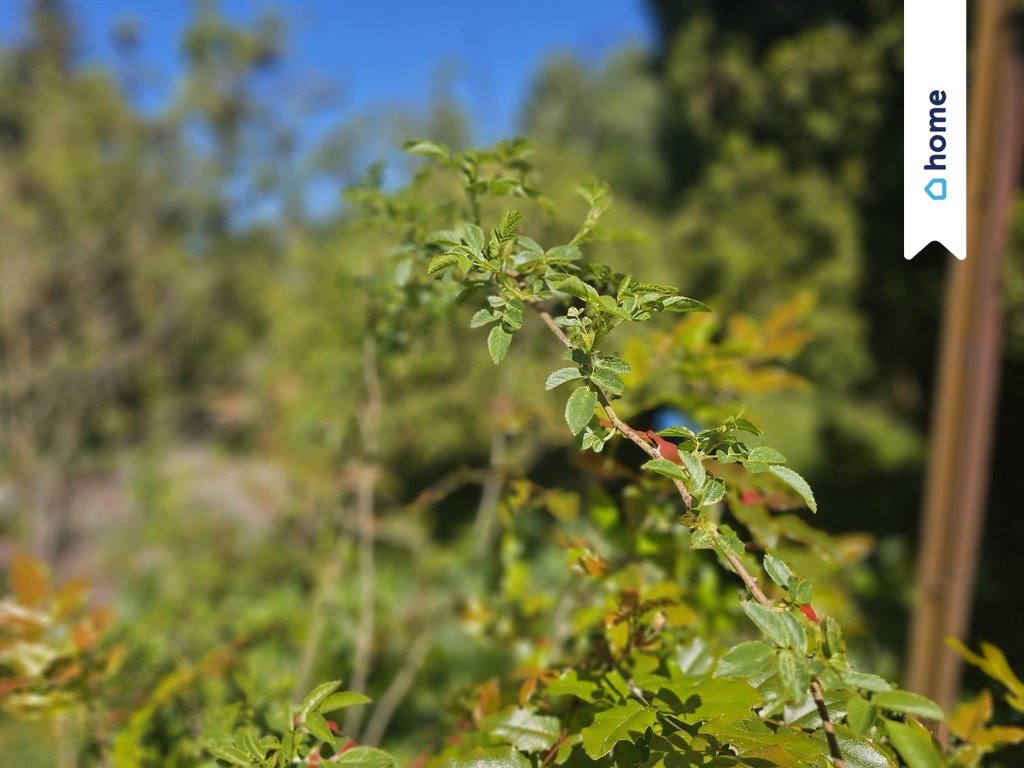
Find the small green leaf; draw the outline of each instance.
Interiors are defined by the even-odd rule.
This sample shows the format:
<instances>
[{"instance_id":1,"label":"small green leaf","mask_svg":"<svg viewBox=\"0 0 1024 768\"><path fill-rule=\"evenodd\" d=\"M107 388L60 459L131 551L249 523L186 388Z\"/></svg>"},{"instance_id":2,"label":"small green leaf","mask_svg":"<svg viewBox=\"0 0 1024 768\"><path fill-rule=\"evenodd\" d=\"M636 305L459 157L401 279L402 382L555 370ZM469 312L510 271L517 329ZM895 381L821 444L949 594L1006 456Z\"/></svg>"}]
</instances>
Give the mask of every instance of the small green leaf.
<instances>
[{"instance_id":1,"label":"small green leaf","mask_svg":"<svg viewBox=\"0 0 1024 768\"><path fill-rule=\"evenodd\" d=\"M566 263L576 261L582 258L582 253L578 247L574 245L563 245L556 246L548 250L545 254L545 259L550 263Z\"/></svg>"},{"instance_id":2,"label":"small green leaf","mask_svg":"<svg viewBox=\"0 0 1024 768\"><path fill-rule=\"evenodd\" d=\"M508 333L501 325L496 325L491 330L488 337L488 349L493 362L496 364L500 363L506 355L512 339L512 334Z\"/></svg>"},{"instance_id":3,"label":"small green leaf","mask_svg":"<svg viewBox=\"0 0 1024 768\"><path fill-rule=\"evenodd\" d=\"M482 255L483 250L485 243L485 236L482 229L475 224L468 223L463 226L463 238L468 246L473 249L476 253Z\"/></svg>"},{"instance_id":4,"label":"small green leaf","mask_svg":"<svg viewBox=\"0 0 1024 768\"><path fill-rule=\"evenodd\" d=\"M320 740L333 746L335 742L334 737L324 717L318 712L310 712L305 718L303 725L308 732Z\"/></svg>"},{"instance_id":5,"label":"small green leaf","mask_svg":"<svg viewBox=\"0 0 1024 768\"><path fill-rule=\"evenodd\" d=\"M665 299L662 303L664 307L667 311L682 313L691 312L710 312L709 308L701 302L691 298L680 296L673 296Z\"/></svg>"},{"instance_id":6,"label":"small green leaf","mask_svg":"<svg viewBox=\"0 0 1024 768\"><path fill-rule=\"evenodd\" d=\"M587 301L596 298L596 291L574 275L572 275L557 283L556 287L559 291L581 299Z\"/></svg>"},{"instance_id":7,"label":"small green leaf","mask_svg":"<svg viewBox=\"0 0 1024 768\"><path fill-rule=\"evenodd\" d=\"M449 758L442 764L442 768L532 768L531 762L523 755L513 747L478 747L462 757Z\"/></svg>"},{"instance_id":8,"label":"small green leaf","mask_svg":"<svg viewBox=\"0 0 1024 768\"><path fill-rule=\"evenodd\" d=\"M565 411L565 419L573 435L579 434L589 423L594 414L594 410L598 401L597 393L587 387L578 387L568 399Z\"/></svg>"},{"instance_id":9,"label":"small green leaf","mask_svg":"<svg viewBox=\"0 0 1024 768\"><path fill-rule=\"evenodd\" d=\"M455 253L449 251L433 257L428 264L428 275L431 275L455 265L459 262L459 256Z\"/></svg>"},{"instance_id":10,"label":"small green leaf","mask_svg":"<svg viewBox=\"0 0 1024 768\"><path fill-rule=\"evenodd\" d=\"M779 586L788 589L791 583L792 575L791 571L786 563L770 554L765 554L763 561L764 569L771 579Z\"/></svg>"},{"instance_id":11,"label":"small green leaf","mask_svg":"<svg viewBox=\"0 0 1024 768\"><path fill-rule=\"evenodd\" d=\"M550 374L545 384L545 390L551 390L567 382L582 378L582 374L577 367L565 367L557 370Z\"/></svg>"},{"instance_id":12,"label":"small green leaf","mask_svg":"<svg viewBox=\"0 0 1024 768\"><path fill-rule=\"evenodd\" d=\"M476 312L471 319L470 324L471 329L481 327L497 320L502 316L487 309L481 309Z\"/></svg>"},{"instance_id":13,"label":"small green leaf","mask_svg":"<svg viewBox=\"0 0 1024 768\"><path fill-rule=\"evenodd\" d=\"M930 720L940 720L944 717L941 708L934 702L926 697L905 690L893 690L874 693L871 702L883 709L903 713Z\"/></svg>"},{"instance_id":14,"label":"small green leaf","mask_svg":"<svg viewBox=\"0 0 1024 768\"><path fill-rule=\"evenodd\" d=\"M722 524L718 528L719 535L716 541L716 545L722 550L723 554L730 555L737 558L742 557L745 552L745 546L733 528L726 524Z\"/></svg>"},{"instance_id":15,"label":"small green leaf","mask_svg":"<svg viewBox=\"0 0 1024 768\"><path fill-rule=\"evenodd\" d=\"M787 696L790 701L799 701L804 698L809 687L810 681L809 669L806 658L801 654L788 649L784 649L778 653L778 668L780 677L786 690Z\"/></svg>"},{"instance_id":16,"label":"small green leaf","mask_svg":"<svg viewBox=\"0 0 1024 768\"><path fill-rule=\"evenodd\" d=\"M330 763L354 768L393 768L396 764L394 757L383 750L366 746L358 746L347 750L331 758Z\"/></svg>"},{"instance_id":17,"label":"small green leaf","mask_svg":"<svg viewBox=\"0 0 1024 768\"><path fill-rule=\"evenodd\" d=\"M689 480L689 476L684 471L682 467L666 459L656 458L648 461L643 464L641 468L661 474L674 480L685 481Z\"/></svg>"},{"instance_id":18,"label":"small green leaf","mask_svg":"<svg viewBox=\"0 0 1024 768\"><path fill-rule=\"evenodd\" d=\"M628 363L620 358L612 356L601 356L595 359L595 368L605 369L621 375L625 375L630 373L631 369Z\"/></svg>"},{"instance_id":19,"label":"small green leaf","mask_svg":"<svg viewBox=\"0 0 1024 768\"><path fill-rule=\"evenodd\" d=\"M327 713L352 706L361 705L371 703L371 699L363 694L350 691L340 691L330 695L317 707L317 711L323 713Z\"/></svg>"},{"instance_id":20,"label":"small green leaf","mask_svg":"<svg viewBox=\"0 0 1024 768\"><path fill-rule=\"evenodd\" d=\"M725 653L719 661L714 672L714 677L748 677L752 676L761 670L773 656L774 652L772 647L761 641L746 641L735 646Z\"/></svg>"},{"instance_id":21,"label":"small green leaf","mask_svg":"<svg viewBox=\"0 0 1024 768\"><path fill-rule=\"evenodd\" d=\"M802 653L806 652L808 639L804 626L791 611L786 611L781 614L789 636L789 646Z\"/></svg>"},{"instance_id":22,"label":"small green leaf","mask_svg":"<svg viewBox=\"0 0 1024 768\"><path fill-rule=\"evenodd\" d=\"M207 751L216 758L223 760L231 765L244 766L252 766L252 761L250 756L233 744L228 743L226 744L212 744L207 746Z\"/></svg>"},{"instance_id":23,"label":"small green leaf","mask_svg":"<svg viewBox=\"0 0 1024 768\"><path fill-rule=\"evenodd\" d=\"M440 230L433 233L427 237L425 242L428 244L443 246L449 248L453 248L459 246L462 242L461 236L457 232L450 230Z\"/></svg>"},{"instance_id":24,"label":"small green leaf","mask_svg":"<svg viewBox=\"0 0 1024 768\"><path fill-rule=\"evenodd\" d=\"M782 465L786 463L786 458L780 452L773 448L766 446L760 446L751 450L747 458L747 461L764 463L770 465Z\"/></svg>"},{"instance_id":25,"label":"small green leaf","mask_svg":"<svg viewBox=\"0 0 1024 768\"><path fill-rule=\"evenodd\" d=\"M681 451L679 453L680 458L688 472L695 488L702 486L705 480L706 472L700 457L692 453Z\"/></svg>"},{"instance_id":26,"label":"small green leaf","mask_svg":"<svg viewBox=\"0 0 1024 768\"><path fill-rule=\"evenodd\" d=\"M774 475L800 495L812 512L817 512L817 505L812 491L809 485L803 477L789 467L773 465L769 467L769 472Z\"/></svg>"},{"instance_id":27,"label":"small green leaf","mask_svg":"<svg viewBox=\"0 0 1024 768\"><path fill-rule=\"evenodd\" d=\"M885 720L885 729L893 746L906 763L909 768L946 768L947 764L937 749L929 732L921 724L901 723Z\"/></svg>"},{"instance_id":28,"label":"small green leaf","mask_svg":"<svg viewBox=\"0 0 1024 768\"><path fill-rule=\"evenodd\" d=\"M320 705L342 685L340 680L326 682L317 686L305 697L300 705L299 714L300 719L304 719L312 712L319 710Z\"/></svg>"},{"instance_id":29,"label":"small green leaf","mask_svg":"<svg viewBox=\"0 0 1024 768\"><path fill-rule=\"evenodd\" d=\"M613 396L621 396L624 390L624 384L621 378L615 372L600 368L595 368L590 376L590 380L606 393Z\"/></svg>"},{"instance_id":30,"label":"small green leaf","mask_svg":"<svg viewBox=\"0 0 1024 768\"><path fill-rule=\"evenodd\" d=\"M842 680L849 686L860 689L878 693L891 691L893 687L890 683L880 676L868 673L863 673L852 669L842 672Z\"/></svg>"},{"instance_id":31,"label":"small green leaf","mask_svg":"<svg viewBox=\"0 0 1024 768\"><path fill-rule=\"evenodd\" d=\"M524 752L531 752L550 749L557 740L561 731L561 724L558 718L539 714L529 708L515 708L498 715L487 723L487 732L499 738Z\"/></svg>"},{"instance_id":32,"label":"small green leaf","mask_svg":"<svg viewBox=\"0 0 1024 768\"><path fill-rule=\"evenodd\" d=\"M751 600L742 601L742 609L767 639L775 645L781 647L788 645L789 637L783 618L779 612Z\"/></svg>"},{"instance_id":33,"label":"small green leaf","mask_svg":"<svg viewBox=\"0 0 1024 768\"><path fill-rule=\"evenodd\" d=\"M847 702L847 722L850 728L858 735L862 735L868 731L875 721L878 712L877 707L859 695L853 695Z\"/></svg>"},{"instance_id":34,"label":"small green leaf","mask_svg":"<svg viewBox=\"0 0 1024 768\"><path fill-rule=\"evenodd\" d=\"M623 704L597 714L592 724L582 731L584 750L589 757L596 760L611 752L617 742L628 740L633 741L633 735L642 733L656 722L655 710L630 699Z\"/></svg>"},{"instance_id":35,"label":"small green leaf","mask_svg":"<svg viewBox=\"0 0 1024 768\"><path fill-rule=\"evenodd\" d=\"M721 482L708 475L700 491L701 507L716 505L725 496L726 490L726 486Z\"/></svg>"}]
</instances>

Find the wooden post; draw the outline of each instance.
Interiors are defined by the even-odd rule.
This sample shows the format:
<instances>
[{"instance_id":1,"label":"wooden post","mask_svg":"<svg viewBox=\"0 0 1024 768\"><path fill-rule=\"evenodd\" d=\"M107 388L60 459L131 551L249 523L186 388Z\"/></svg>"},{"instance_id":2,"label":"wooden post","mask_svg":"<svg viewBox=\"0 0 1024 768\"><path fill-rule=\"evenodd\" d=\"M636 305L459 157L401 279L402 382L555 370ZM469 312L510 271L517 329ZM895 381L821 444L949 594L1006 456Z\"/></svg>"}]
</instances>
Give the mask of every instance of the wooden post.
<instances>
[{"instance_id":1,"label":"wooden post","mask_svg":"<svg viewBox=\"0 0 1024 768\"><path fill-rule=\"evenodd\" d=\"M960 658L943 644L948 636L964 637L968 630L980 540L983 528L1001 355L1002 317L999 280L1001 260L1007 237L1009 208L1019 179L1022 136L1022 67L1005 0L979 0L969 96L967 260L949 262L939 353L937 388L933 407L930 451L921 522L918 570L905 687L933 698L947 711L955 704L961 668Z\"/></svg>"}]
</instances>

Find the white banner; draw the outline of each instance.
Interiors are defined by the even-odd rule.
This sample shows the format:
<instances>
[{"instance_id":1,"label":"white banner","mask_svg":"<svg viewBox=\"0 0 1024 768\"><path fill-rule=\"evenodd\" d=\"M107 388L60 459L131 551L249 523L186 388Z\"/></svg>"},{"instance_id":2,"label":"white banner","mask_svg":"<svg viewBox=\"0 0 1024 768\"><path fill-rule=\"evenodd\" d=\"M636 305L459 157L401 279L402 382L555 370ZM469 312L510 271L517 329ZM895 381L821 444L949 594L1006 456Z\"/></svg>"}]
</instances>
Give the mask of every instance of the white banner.
<instances>
[{"instance_id":1,"label":"white banner","mask_svg":"<svg viewBox=\"0 0 1024 768\"><path fill-rule=\"evenodd\" d=\"M904 258L911 259L932 241L938 241L958 259L966 259L967 161L966 0L904 0Z\"/></svg>"}]
</instances>

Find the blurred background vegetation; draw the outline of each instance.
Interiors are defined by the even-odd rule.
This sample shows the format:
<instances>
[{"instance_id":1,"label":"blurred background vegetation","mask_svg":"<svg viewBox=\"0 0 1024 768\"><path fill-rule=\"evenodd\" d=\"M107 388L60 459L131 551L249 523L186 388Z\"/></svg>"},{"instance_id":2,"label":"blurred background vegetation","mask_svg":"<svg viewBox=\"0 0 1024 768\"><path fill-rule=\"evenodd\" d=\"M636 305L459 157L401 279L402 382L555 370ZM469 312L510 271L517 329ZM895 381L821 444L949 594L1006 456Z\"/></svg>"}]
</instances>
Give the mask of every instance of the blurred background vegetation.
<instances>
[{"instance_id":1,"label":"blurred background vegetation","mask_svg":"<svg viewBox=\"0 0 1024 768\"><path fill-rule=\"evenodd\" d=\"M392 242L386 231L365 226L339 192L370 174L394 189L412 169L389 149L419 134L463 149L485 121L441 81L428 99L349 113L311 138L315 109L286 111L266 86L303 40L291 31L288 6L239 22L210 2L192 5L172 94L157 106L138 96L148 37L164 34L126 21L110 30L119 57L112 64L85 63L77 30L93 3L21 2L22 35L6 37L0 58L0 559L26 547L50 563L61 580L83 577L116 612L129 653L113 683L126 711L149 712L131 723L171 743L192 733L188 724L139 699L175 670L205 670L211 647L231 650L235 686L286 696L314 680L350 674L359 605L351 532L367 440L363 337L372 318L359 291ZM596 258L681 288L751 333L781 305L796 307L808 339L789 366L803 384L746 397L750 413L815 488L827 531L870 533L877 545L854 575L861 632L874 638L875 669L895 675L905 639L944 266L942 258L901 259L901 12L895 0L650 1L643 6L655 35L650 45L626 46L598 59L553 50L535 75L514 129L529 138L550 196L569 201L576 181L594 174L610 182L617 201L608 220L624 237L598 246ZM473 615L472 591L494 586L487 558L495 490L480 470L524 462L550 485L578 486L578 470L565 458L558 400L539 397L549 350L524 343L514 376L495 370L464 323L424 317L421 334L389 340L377 368L385 406L374 428L384 471L378 482L376 657L367 687L379 695L395 669L414 668L422 677L394 713L387 740L399 753L413 754L461 687L507 672L509 659L438 616ZM985 639L1024 659L1015 609L1024 476L1018 469L1024 370L1024 196L1017 202L1006 279L1008 323L992 488L971 640ZM24 729L0 720L0 738L20 765L53 764ZM226 691L208 685L181 695L222 700ZM501 388L501 398L483 400L481 381ZM443 505L421 504L423 488L435 489ZM302 97L314 107L323 94L316 83ZM572 232L564 223L548 221L552 235ZM418 651L414 638L441 636ZM319 632L315 658L302 655Z\"/></svg>"}]
</instances>

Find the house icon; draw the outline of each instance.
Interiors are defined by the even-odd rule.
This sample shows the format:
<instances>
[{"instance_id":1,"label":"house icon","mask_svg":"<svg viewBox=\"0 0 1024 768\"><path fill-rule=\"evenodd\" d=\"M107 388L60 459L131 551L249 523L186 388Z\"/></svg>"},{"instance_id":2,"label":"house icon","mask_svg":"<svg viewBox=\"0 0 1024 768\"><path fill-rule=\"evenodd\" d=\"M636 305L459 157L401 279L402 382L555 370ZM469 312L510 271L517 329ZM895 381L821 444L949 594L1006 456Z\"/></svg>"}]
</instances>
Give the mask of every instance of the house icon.
<instances>
[{"instance_id":1,"label":"house icon","mask_svg":"<svg viewBox=\"0 0 1024 768\"><path fill-rule=\"evenodd\" d=\"M942 178L934 178L928 183L924 189L932 200L945 200L947 195L946 179Z\"/></svg>"}]
</instances>

